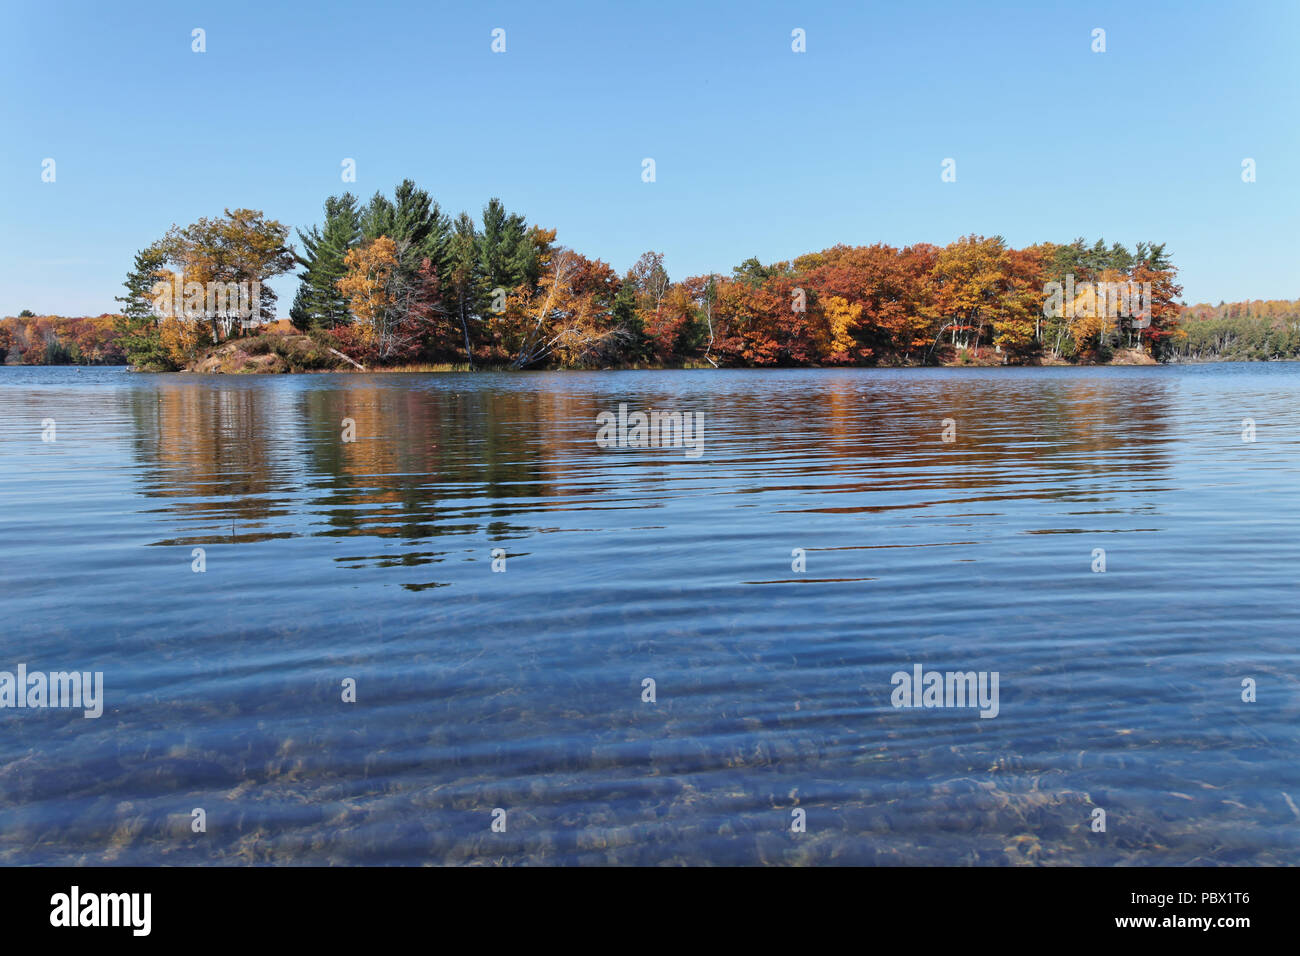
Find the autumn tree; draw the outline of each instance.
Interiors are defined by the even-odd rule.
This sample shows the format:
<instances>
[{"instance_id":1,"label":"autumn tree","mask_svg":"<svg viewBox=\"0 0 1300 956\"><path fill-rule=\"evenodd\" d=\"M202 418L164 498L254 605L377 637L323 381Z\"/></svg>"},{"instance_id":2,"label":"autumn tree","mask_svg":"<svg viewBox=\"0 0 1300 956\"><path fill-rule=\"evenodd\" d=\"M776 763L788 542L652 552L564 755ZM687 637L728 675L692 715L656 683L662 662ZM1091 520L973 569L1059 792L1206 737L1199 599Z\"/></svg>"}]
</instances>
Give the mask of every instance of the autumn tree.
<instances>
[{"instance_id":1,"label":"autumn tree","mask_svg":"<svg viewBox=\"0 0 1300 956\"><path fill-rule=\"evenodd\" d=\"M589 260L570 249L556 247L534 290L522 285L507 299L507 308L497 322L514 354L511 367L525 369L551 360L563 367L597 367L616 360L625 342L624 332L613 322L613 304L618 288L617 276L608 265L598 260Z\"/></svg>"},{"instance_id":2,"label":"autumn tree","mask_svg":"<svg viewBox=\"0 0 1300 956\"><path fill-rule=\"evenodd\" d=\"M381 236L348 252L345 258L346 273L337 283L354 319L353 327L343 339L353 350L382 362L408 360L418 354L433 334L440 317L438 303L439 283L435 269L428 258L423 259L411 275L402 266L409 239L398 242L386 236Z\"/></svg>"},{"instance_id":3,"label":"autumn tree","mask_svg":"<svg viewBox=\"0 0 1300 956\"><path fill-rule=\"evenodd\" d=\"M645 338L647 357L661 364L667 363L676 358L676 346L688 317L683 307L686 303L679 297L674 303L674 308L665 311L665 302L672 286L664 264L664 254L648 250L640 256L624 277L624 285L633 292L637 326Z\"/></svg>"},{"instance_id":4,"label":"autumn tree","mask_svg":"<svg viewBox=\"0 0 1300 956\"><path fill-rule=\"evenodd\" d=\"M1002 238L970 235L945 247L936 258L935 271L937 310L951 334L952 344L965 348L979 346L986 327L1001 317L1003 305L1000 295L1008 265L1006 244Z\"/></svg>"},{"instance_id":5,"label":"autumn tree","mask_svg":"<svg viewBox=\"0 0 1300 956\"><path fill-rule=\"evenodd\" d=\"M1182 286L1176 282L1177 271L1166 251L1166 244L1138 243L1131 280L1139 285L1150 283L1150 315L1142 318L1149 324L1139 330L1139 342L1156 357L1160 357L1174 345L1182 335L1178 320L1180 310L1178 299L1182 293Z\"/></svg>"},{"instance_id":6,"label":"autumn tree","mask_svg":"<svg viewBox=\"0 0 1300 956\"><path fill-rule=\"evenodd\" d=\"M746 366L768 366L781 364L781 346L777 336L776 324L792 305L788 300L782 307L771 292L763 292L763 279L742 278L719 283L716 288L715 315L718 327L716 339L717 353L730 364Z\"/></svg>"},{"instance_id":7,"label":"autumn tree","mask_svg":"<svg viewBox=\"0 0 1300 956\"><path fill-rule=\"evenodd\" d=\"M169 367L175 369L184 368L195 359L200 348L213 343L212 330L206 323L188 321L175 316L167 316L162 319L159 329L160 346Z\"/></svg>"},{"instance_id":8,"label":"autumn tree","mask_svg":"<svg viewBox=\"0 0 1300 956\"><path fill-rule=\"evenodd\" d=\"M159 290L170 306L166 311L181 320L206 322L213 340L219 341L234 331L236 316L244 322L275 320L277 295L264 283L294 267L296 260L292 247L286 243L289 228L255 210L239 208L214 219L202 218L186 227L173 226L154 247L160 253L173 278L184 292L184 302L176 303L170 289ZM238 315L230 307L230 295L241 289L246 294L236 296L241 308L256 301L257 315ZM189 283L197 283L203 291L192 298Z\"/></svg>"},{"instance_id":9,"label":"autumn tree","mask_svg":"<svg viewBox=\"0 0 1300 956\"><path fill-rule=\"evenodd\" d=\"M1023 250L1008 249L1004 258L1005 268L1000 302L993 318L993 344L1009 357L1023 360L1041 349L1039 334L1044 296L1043 263L1043 250L1031 247Z\"/></svg>"},{"instance_id":10,"label":"autumn tree","mask_svg":"<svg viewBox=\"0 0 1300 956\"><path fill-rule=\"evenodd\" d=\"M861 303L852 303L840 296L831 296L823 301L823 310L828 326L829 341L827 345L827 360L837 363L846 363L850 361L857 344L853 333L858 327L864 307Z\"/></svg>"}]
</instances>

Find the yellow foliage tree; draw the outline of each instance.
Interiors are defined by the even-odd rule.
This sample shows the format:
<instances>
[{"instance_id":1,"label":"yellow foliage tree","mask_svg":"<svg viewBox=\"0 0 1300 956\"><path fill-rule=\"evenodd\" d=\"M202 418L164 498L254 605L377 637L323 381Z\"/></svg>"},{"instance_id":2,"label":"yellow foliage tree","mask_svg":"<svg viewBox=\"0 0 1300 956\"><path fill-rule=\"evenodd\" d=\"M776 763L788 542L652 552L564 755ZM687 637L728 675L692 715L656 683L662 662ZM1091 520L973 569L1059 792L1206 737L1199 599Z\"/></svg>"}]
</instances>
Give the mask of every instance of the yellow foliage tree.
<instances>
[{"instance_id":1,"label":"yellow foliage tree","mask_svg":"<svg viewBox=\"0 0 1300 956\"><path fill-rule=\"evenodd\" d=\"M1007 252L1005 244L1000 237L987 238L971 235L952 243L939 253L934 270L940 314L947 319L952 332L952 342L964 346L979 345L985 325L997 318L1000 306L999 295L1007 268Z\"/></svg>"},{"instance_id":2,"label":"yellow foliage tree","mask_svg":"<svg viewBox=\"0 0 1300 956\"><path fill-rule=\"evenodd\" d=\"M363 341L374 342L383 330L397 303L396 296L392 288L399 261L396 243L388 236L381 236L370 244L350 250L343 261L347 272L337 282L337 287L346 300L355 320L359 335Z\"/></svg>"},{"instance_id":3,"label":"yellow foliage tree","mask_svg":"<svg viewBox=\"0 0 1300 956\"><path fill-rule=\"evenodd\" d=\"M607 351L620 340L620 330L608 326L608 316L590 287L594 273L612 274L603 263L593 262L567 248L557 247L548 251L546 267L535 290L521 287L507 299L505 312L492 321L503 343L513 356L512 365L522 368L551 358L564 367L591 366L605 360Z\"/></svg>"},{"instance_id":4,"label":"yellow foliage tree","mask_svg":"<svg viewBox=\"0 0 1300 956\"><path fill-rule=\"evenodd\" d=\"M207 326L201 323L186 321L173 316L169 316L163 319L160 328L160 341L169 361L178 368L183 368L195 359L200 347L210 344L212 340L211 332Z\"/></svg>"},{"instance_id":5,"label":"yellow foliage tree","mask_svg":"<svg viewBox=\"0 0 1300 956\"><path fill-rule=\"evenodd\" d=\"M1120 325L1117 307L1119 303L1110 295L1103 291L1099 293L1099 288L1127 282L1127 277L1118 271L1104 270L1098 276L1098 283L1088 283L1073 302L1073 317L1070 330L1080 350L1085 353L1100 349L1119 333Z\"/></svg>"},{"instance_id":6,"label":"yellow foliage tree","mask_svg":"<svg viewBox=\"0 0 1300 956\"><path fill-rule=\"evenodd\" d=\"M850 351L856 344L852 334L859 324L863 308L862 303L851 303L842 296L831 296L822 302L822 309L826 320L830 342L828 348L832 359L848 360Z\"/></svg>"}]
</instances>

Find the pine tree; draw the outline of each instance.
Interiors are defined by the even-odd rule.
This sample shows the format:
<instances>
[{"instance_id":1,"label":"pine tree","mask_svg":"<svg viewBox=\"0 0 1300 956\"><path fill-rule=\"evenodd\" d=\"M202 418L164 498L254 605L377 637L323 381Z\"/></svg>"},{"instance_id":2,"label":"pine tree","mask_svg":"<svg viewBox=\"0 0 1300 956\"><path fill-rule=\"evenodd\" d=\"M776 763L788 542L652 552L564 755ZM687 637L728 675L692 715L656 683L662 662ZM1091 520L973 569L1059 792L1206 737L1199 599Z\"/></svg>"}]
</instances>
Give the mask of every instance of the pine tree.
<instances>
[{"instance_id":1,"label":"pine tree","mask_svg":"<svg viewBox=\"0 0 1300 956\"><path fill-rule=\"evenodd\" d=\"M450 219L431 198L427 191L417 188L413 180L405 179L396 188L391 201L377 191L360 217L361 240L369 244L384 235L393 240L398 250L401 272L411 282L419 272L424 259L428 259L437 275L442 275L448 267L452 224Z\"/></svg>"},{"instance_id":2,"label":"pine tree","mask_svg":"<svg viewBox=\"0 0 1300 956\"><path fill-rule=\"evenodd\" d=\"M391 238L407 250L402 266L405 271L417 271L422 261L427 258L439 275L446 269L451 229L451 222L425 190L417 188L412 180L406 178L394 191Z\"/></svg>"},{"instance_id":3,"label":"pine tree","mask_svg":"<svg viewBox=\"0 0 1300 956\"><path fill-rule=\"evenodd\" d=\"M447 305L459 321L465 341L467 360L473 368L473 357L469 321L472 316L481 314L480 304L483 296L484 285L479 263L479 238L474 221L467 213L462 212L456 219L449 239L446 278Z\"/></svg>"},{"instance_id":4,"label":"pine tree","mask_svg":"<svg viewBox=\"0 0 1300 956\"><path fill-rule=\"evenodd\" d=\"M510 290L531 279L536 254L525 219L520 214L508 214L500 200L494 196L484 208L482 217L483 227L479 239L479 267L486 293L498 288Z\"/></svg>"},{"instance_id":5,"label":"pine tree","mask_svg":"<svg viewBox=\"0 0 1300 956\"><path fill-rule=\"evenodd\" d=\"M368 205L360 215L361 241L367 244L383 236L393 237L395 230L395 210L393 204L381 193L377 191L371 198Z\"/></svg>"},{"instance_id":6,"label":"pine tree","mask_svg":"<svg viewBox=\"0 0 1300 956\"><path fill-rule=\"evenodd\" d=\"M337 287L337 282L346 272L344 261L347 252L357 244L362 235L361 216L357 208L357 199L350 192L327 199L325 205L325 221L322 227L312 226L308 232L297 230L305 251L297 259L305 268L290 314L294 326L304 331L313 328L332 328L350 323L350 316L344 299Z\"/></svg>"},{"instance_id":7,"label":"pine tree","mask_svg":"<svg viewBox=\"0 0 1300 956\"><path fill-rule=\"evenodd\" d=\"M312 317L309 305L309 285L304 281L300 281L290 308L290 321L295 328L303 332L310 331L313 326ZM303 236L300 230L299 235Z\"/></svg>"},{"instance_id":8,"label":"pine tree","mask_svg":"<svg viewBox=\"0 0 1300 956\"><path fill-rule=\"evenodd\" d=\"M120 345L132 366L148 370L165 370L173 367L161 343L160 328L161 317L155 313L153 288L160 280L160 273L165 270L166 254L156 243L136 253L132 269L128 272L124 285L127 291L125 296L115 297L115 301L123 303L122 315L116 323L121 336Z\"/></svg>"}]
</instances>

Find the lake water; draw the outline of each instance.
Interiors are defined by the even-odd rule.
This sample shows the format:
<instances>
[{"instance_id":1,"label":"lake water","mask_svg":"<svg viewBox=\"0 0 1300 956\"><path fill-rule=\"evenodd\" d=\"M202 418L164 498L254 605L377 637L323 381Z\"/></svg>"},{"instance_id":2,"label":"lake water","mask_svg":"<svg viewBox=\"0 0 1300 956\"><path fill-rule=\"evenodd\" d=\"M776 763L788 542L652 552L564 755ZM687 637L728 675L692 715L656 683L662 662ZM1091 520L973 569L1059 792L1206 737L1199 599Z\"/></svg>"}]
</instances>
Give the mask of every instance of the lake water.
<instances>
[{"instance_id":1,"label":"lake water","mask_svg":"<svg viewBox=\"0 0 1300 956\"><path fill-rule=\"evenodd\" d=\"M494 375L146 376L118 369L0 368L0 670L103 672L103 716L55 708L0 709L0 861L11 863L429 863L1292 864L1300 862L1300 484L1300 365L1231 364L1199 367L635 372ZM595 417L619 407L702 412L703 449L598 447ZM997 717L966 707L894 707L892 675L918 667L999 675Z\"/></svg>"}]
</instances>

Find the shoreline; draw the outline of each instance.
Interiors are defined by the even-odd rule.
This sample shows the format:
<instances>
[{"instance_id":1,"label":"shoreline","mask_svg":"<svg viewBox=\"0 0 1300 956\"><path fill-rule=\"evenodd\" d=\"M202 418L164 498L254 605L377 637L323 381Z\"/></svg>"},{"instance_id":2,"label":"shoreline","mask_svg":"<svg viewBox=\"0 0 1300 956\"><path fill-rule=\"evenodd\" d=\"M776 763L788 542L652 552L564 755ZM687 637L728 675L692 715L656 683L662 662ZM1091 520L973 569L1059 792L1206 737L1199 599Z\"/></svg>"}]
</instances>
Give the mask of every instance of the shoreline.
<instances>
[{"instance_id":1,"label":"shoreline","mask_svg":"<svg viewBox=\"0 0 1300 956\"><path fill-rule=\"evenodd\" d=\"M204 374L299 374L315 372L340 372L355 374L527 371L509 366L472 366L467 362L412 362L382 366L368 366L334 348L325 346L308 335L277 333L228 340L208 347L181 371ZM757 366L761 368L957 368L1110 366L1151 366L1162 364L1142 349L1117 349L1104 361L1072 362L1052 355L1031 357L1027 360L1009 362L1010 355L987 349L961 350L942 361L920 362L885 362L874 364L823 364ZM686 364L645 365L638 363L587 369L555 369L566 371L664 370L716 370L720 368L751 368L755 366L718 366L696 360Z\"/></svg>"},{"instance_id":2,"label":"shoreline","mask_svg":"<svg viewBox=\"0 0 1300 956\"><path fill-rule=\"evenodd\" d=\"M1091 362L971 363L953 362L922 364L835 365L731 366L624 366L584 369L515 369L504 367L482 367L471 369L463 366L427 365L357 369L348 367L313 369L224 371L189 368L173 370L140 369L126 364L2 364L0 368L29 369L50 368L103 369L123 369L134 374L167 376L196 375L260 376L345 374L350 375L475 374L532 374L542 372L585 374L606 372L791 371L849 371L853 370L896 371L965 369L1096 368L1156 368L1237 364L1254 365L1296 364L1300 359L1194 359L1171 361L1132 362L1122 361Z\"/></svg>"},{"instance_id":3,"label":"shoreline","mask_svg":"<svg viewBox=\"0 0 1300 956\"><path fill-rule=\"evenodd\" d=\"M410 363L399 365L364 367L341 355L329 356L312 344L308 350L301 345L311 341L305 336L275 335L230 340L207 348L198 359L182 369L140 369L125 363L1 363L0 368L121 368L144 374L172 375L183 374L230 375L339 374L359 375L477 373L656 371L753 371L802 369L827 371L857 369L885 370L938 369L1157 367L1190 365L1295 363L1299 358L1272 358L1262 359L1173 357L1159 361L1141 350L1119 349L1105 361L1072 361L1051 356L1039 356L1027 361L1001 361L995 353L925 363L909 362L883 362L875 364L718 366L698 362L686 365L651 365L639 364L579 369L570 368L520 369L502 365L470 368L467 363Z\"/></svg>"}]
</instances>

